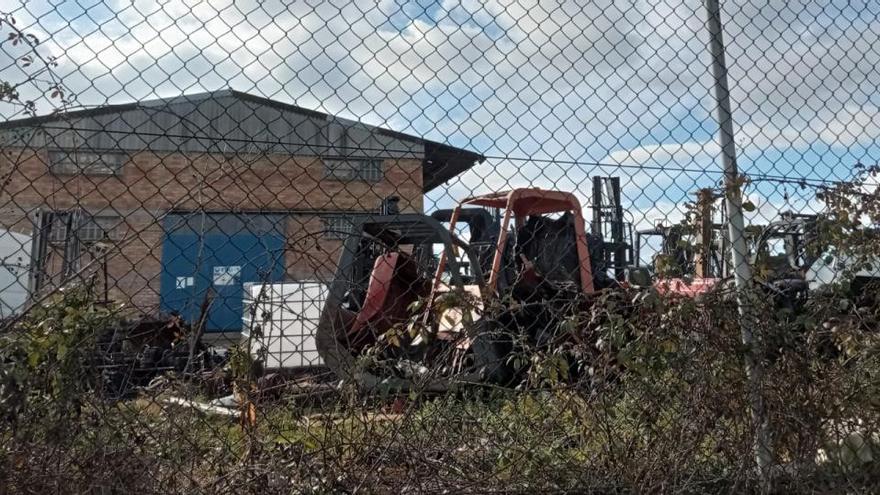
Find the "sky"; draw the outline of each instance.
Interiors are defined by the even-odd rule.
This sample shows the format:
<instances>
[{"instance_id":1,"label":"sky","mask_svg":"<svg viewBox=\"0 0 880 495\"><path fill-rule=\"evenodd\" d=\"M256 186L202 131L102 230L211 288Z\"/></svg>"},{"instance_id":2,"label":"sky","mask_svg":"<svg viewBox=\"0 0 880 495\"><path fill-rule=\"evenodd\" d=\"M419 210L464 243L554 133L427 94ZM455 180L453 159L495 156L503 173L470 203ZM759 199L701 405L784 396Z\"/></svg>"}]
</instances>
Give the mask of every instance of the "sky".
<instances>
[{"instance_id":1,"label":"sky","mask_svg":"<svg viewBox=\"0 0 880 495\"><path fill-rule=\"evenodd\" d=\"M699 188L719 185L721 165L705 10L699 0L614 1L610 0L364 0L360 1L200 0L80 0L73 2L32 0L13 6L17 25L38 36L40 54L58 57L53 76L63 83L75 106L89 106L231 88L466 148L487 155L487 161L428 194L425 208L445 207L470 194L527 185L575 191L586 203L592 175L621 176L627 209L638 226L681 219L682 205ZM753 177L747 195L757 208L748 218L754 223L770 220L781 210L816 210L813 188L797 184L849 178L856 163L876 163L880 154L880 4L874 1L727 0L721 1L739 170ZM0 80L19 82L28 72L12 61L29 48L0 43ZM40 111L51 111L53 102L37 98ZM23 95L36 98L40 88L21 87ZM0 105L0 115L10 117L16 109Z\"/></svg>"}]
</instances>

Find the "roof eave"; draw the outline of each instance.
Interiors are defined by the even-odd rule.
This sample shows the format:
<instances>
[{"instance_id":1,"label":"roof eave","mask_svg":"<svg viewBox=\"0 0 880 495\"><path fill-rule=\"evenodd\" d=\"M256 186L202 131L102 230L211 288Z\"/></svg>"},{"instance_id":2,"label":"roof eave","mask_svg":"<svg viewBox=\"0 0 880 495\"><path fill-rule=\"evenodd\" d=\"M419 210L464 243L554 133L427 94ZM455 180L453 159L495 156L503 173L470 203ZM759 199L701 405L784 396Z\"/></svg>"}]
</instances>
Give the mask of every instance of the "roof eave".
<instances>
[{"instance_id":1,"label":"roof eave","mask_svg":"<svg viewBox=\"0 0 880 495\"><path fill-rule=\"evenodd\" d=\"M452 178L470 169L473 165L485 162L485 156L478 153L436 142L425 140L425 158L423 164L423 192L428 192L438 187Z\"/></svg>"}]
</instances>

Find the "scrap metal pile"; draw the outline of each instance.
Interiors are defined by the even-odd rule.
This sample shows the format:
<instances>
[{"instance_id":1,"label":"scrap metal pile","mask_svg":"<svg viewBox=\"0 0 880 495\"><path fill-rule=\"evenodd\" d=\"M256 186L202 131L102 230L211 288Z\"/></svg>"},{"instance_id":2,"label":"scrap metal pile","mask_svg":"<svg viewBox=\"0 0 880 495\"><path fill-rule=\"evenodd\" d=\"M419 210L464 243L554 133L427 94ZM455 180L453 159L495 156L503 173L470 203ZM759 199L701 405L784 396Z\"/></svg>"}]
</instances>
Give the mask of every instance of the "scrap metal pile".
<instances>
[{"instance_id":1,"label":"scrap metal pile","mask_svg":"<svg viewBox=\"0 0 880 495\"><path fill-rule=\"evenodd\" d=\"M614 178L594 178L591 224L587 233L580 203L573 193L536 189L519 189L467 198L455 209L436 211L432 215L398 214L373 216L362 221L347 240L317 329L316 345L324 361L338 377L366 387L409 388L417 382L420 390L444 390L456 383L490 383L508 386L521 383L529 370L530 357L540 351L564 345L572 339L589 340L589 336L567 325L600 291L615 294L626 289L651 290L673 297L696 298L732 284L726 254L730 246L721 222L714 221L714 204L721 196L708 188L698 191L696 223L636 231L636 241L619 200L619 181ZM806 299L807 288L819 290L822 272L829 270L815 238L816 216L783 217L778 221L754 231L752 264L770 267L758 277L758 288L781 308L795 308ZM642 251L651 236L659 237L660 250L645 266ZM775 239L785 245L779 255L769 248ZM880 280L880 269L861 276L873 281ZM568 369L577 374L578 363L571 362ZM465 229L469 234L467 242L460 237Z\"/></svg>"},{"instance_id":2,"label":"scrap metal pile","mask_svg":"<svg viewBox=\"0 0 880 495\"><path fill-rule=\"evenodd\" d=\"M226 359L214 349L204 344L198 336L192 333L192 328L175 314L165 318L152 318L121 322L113 327L104 330L97 340L92 366L100 376L100 384L105 394L115 398L131 395L137 388L146 386L156 377L171 372L184 375L194 375L219 369Z\"/></svg>"}]
</instances>

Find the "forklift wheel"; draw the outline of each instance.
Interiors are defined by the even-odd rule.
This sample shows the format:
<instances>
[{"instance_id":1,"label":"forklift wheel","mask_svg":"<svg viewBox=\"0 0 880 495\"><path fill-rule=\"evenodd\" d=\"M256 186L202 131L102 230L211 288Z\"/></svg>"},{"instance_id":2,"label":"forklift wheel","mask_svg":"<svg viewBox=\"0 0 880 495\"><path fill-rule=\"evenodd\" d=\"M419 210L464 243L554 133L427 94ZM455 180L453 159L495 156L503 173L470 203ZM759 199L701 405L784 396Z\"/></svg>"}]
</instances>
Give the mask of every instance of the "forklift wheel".
<instances>
[{"instance_id":1,"label":"forklift wheel","mask_svg":"<svg viewBox=\"0 0 880 495\"><path fill-rule=\"evenodd\" d=\"M502 331L494 330L488 330L488 322L479 322L478 327L478 335L474 338L471 348L476 369L479 373L482 380L490 383L508 386L514 378L514 371L509 361L513 348L512 338Z\"/></svg>"}]
</instances>

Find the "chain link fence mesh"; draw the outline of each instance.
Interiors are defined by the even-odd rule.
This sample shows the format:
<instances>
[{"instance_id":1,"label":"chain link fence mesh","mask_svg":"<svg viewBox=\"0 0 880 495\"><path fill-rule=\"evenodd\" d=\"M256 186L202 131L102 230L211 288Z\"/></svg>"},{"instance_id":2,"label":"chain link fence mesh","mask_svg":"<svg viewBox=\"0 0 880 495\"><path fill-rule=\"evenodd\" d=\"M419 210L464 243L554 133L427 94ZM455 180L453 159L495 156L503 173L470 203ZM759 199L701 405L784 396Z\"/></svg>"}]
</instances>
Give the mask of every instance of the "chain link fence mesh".
<instances>
[{"instance_id":1,"label":"chain link fence mesh","mask_svg":"<svg viewBox=\"0 0 880 495\"><path fill-rule=\"evenodd\" d=\"M389 0L54 2L31 0L0 7L0 318L0 493L144 493L873 492L880 483L880 382L878 201L880 8L872 2L663 0L658 2Z\"/></svg>"}]
</instances>

